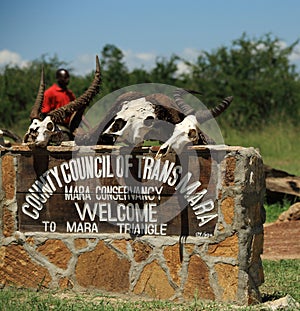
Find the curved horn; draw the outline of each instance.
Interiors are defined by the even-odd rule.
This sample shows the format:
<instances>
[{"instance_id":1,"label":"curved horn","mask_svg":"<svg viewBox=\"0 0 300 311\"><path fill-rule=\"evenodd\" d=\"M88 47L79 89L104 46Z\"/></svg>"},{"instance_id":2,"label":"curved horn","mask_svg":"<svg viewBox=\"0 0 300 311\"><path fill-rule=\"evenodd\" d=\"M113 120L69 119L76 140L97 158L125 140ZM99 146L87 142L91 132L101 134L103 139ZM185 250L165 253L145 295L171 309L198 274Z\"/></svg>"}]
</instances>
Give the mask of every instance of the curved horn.
<instances>
[{"instance_id":1,"label":"curved horn","mask_svg":"<svg viewBox=\"0 0 300 311\"><path fill-rule=\"evenodd\" d=\"M176 89L173 94L175 103L183 114L188 115L195 114L195 112L194 108L193 108L184 101L182 96L187 93L196 94L201 94L200 92L191 90L180 89Z\"/></svg>"},{"instance_id":2,"label":"curved horn","mask_svg":"<svg viewBox=\"0 0 300 311\"><path fill-rule=\"evenodd\" d=\"M223 100L220 104L213 108L208 111L200 111L196 112L196 117L198 121L200 124L205 122L209 120L218 116L228 108L231 103L233 99L233 96L229 96L224 99Z\"/></svg>"},{"instance_id":3,"label":"curved horn","mask_svg":"<svg viewBox=\"0 0 300 311\"><path fill-rule=\"evenodd\" d=\"M182 89L176 89L173 94L175 103L179 107L180 111L186 115L194 114L195 112L195 111L192 107L185 103L182 97L183 94L186 94L186 91Z\"/></svg>"},{"instance_id":4,"label":"curved horn","mask_svg":"<svg viewBox=\"0 0 300 311\"><path fill-rule=\"evenodd\" d=\"M4 136L8 137L12 139L16 142L22 142L22 140L18 135L7 129L1 129L0 131L2 132L3 136Z\"/></svg>"},{"instance_id":5,"label":"curved horn","mask_svg":"<svg viewBox=\"0 0 300 311\"><path fill-rule=\"evenodd\" d=\"M42 69L40 83L39 90L37 95L36 100L33 106L30 114L30 118L31 120L36 119L40 119L40 110L43 102L44 96L45 87L44 74L44 66L42 66Z\"/></svg>"},{"instance_id":6,"label":"curved horn","mask_svg":"<svg viewBox=\"0 0 300 311\"><path fill-rule=\"evenodd\" d=\"M98 56L96 56L96 69L94 79L92 83L86 91L80 97L64 106L54 110L47 114L52 117L51 118L53 122L59 123L63 123L63 120L68 116L69 116L75 112L89 105L90 102L93 98L99 91L100 87L101 79L100 64Z\"/></svg>"}]
</instances>

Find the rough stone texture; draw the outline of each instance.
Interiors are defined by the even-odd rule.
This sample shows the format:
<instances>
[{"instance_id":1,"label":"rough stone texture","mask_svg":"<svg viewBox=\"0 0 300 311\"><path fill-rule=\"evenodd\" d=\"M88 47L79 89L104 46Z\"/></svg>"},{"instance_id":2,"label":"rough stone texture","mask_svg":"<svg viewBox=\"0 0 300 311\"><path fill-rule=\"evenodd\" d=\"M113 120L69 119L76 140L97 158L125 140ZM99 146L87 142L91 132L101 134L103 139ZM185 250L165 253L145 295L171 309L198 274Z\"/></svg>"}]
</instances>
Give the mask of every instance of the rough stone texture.
<instances>
[{"instance_id":1,"label":"rough stone texture","mask_svg":"<svg viewBox=\"0 0 300 311\"><path fill-rule=\"evenodd\" d=\"M234 198L230 197L228 197L223 200L222 200L221 204L221 208L224 219L224 221L228 224L232 224L234 217Z\"/></svg>"},{"instance_id":2,"label":"rough stone texture","mask_svg":"<svg viewBox=\"0 0 300 311\"><path fill-rule=\"evenodd\" d=\"M276 310L282 311L285 310L300 310L300 303L293 298L292 296L288 295L287 296L280 298L274 301L264 303L263 306L269 310L275 311Z\"/></svg>"},{"instance_id":3,"label":"rough stone texture","mask_svg":"<svg viewBox=\"0 0 300 311\"><path fill-rule=\"evenodd\" d=\"M188 268L188 276L186 281L184 290L183 294L186 299L191 299L195 297L206 299L214 300L215 297L209 281L209 270L207 266L203 260L197 255L193 255L190 260Z\"/></svg>"},{"instance_id":4,"label":"rough stone texture","mask_svg":"<svg viewBox=\"0 0 300 311\"><path fill-rule=\"evenodd\" d=\"M74 245L76 249L80 249L85 248L89 245L88 244L86 240L87 239L78 239L74 240Z\"/></svg>"},{"instance_id":5,"label":"rough stone texture","mask_svg":"<svg viewBox=\"0 0 300 311\"><path fill-rule=\"evenodd\" d=\"M129 277L130 263L126 259L118 257L116 253L106 246L104 242L100 241L92 252L87 252L79 256L75 271L76 279L80 286L87 287L93 287L109 291L122 292L128 291L129 287Z\"/></svg>"},{"instance_id":6,"label":"rough stone texture","mask_svg":"<svg viewBox=\"0 0 300 311\"><path fill-rule=\"evenodd\" d=\"M30 288L39 288L43 286L47 287L51 281L51 277L47 269L42 266L37 264L31 260L26 251L22 246L18 245L12 245L8 246L2 246L0 249L0 284L20 286Z\"/></svg>"},{"instance_id":7,"label":"rough stone texture","mask_svg":"<svg viewBox=\"0 0 300 311\"><path fill-rule=\"evenodd\" d=\"M226 169L224 179L224 185L226 186L230 186L234 185L235 171L236 163L236 159L233 157L227 157L226 160Z\"/></svg>"},{"instance_id":8,"label":"rough stone texture","mask_svg":"<svg viewBox=\"0 0 300 311\"><path fill-rule=\"evenodd\" d=\"M133 243L132 241L132 246L134 254L134 258L136 262L140 262L146 260L151 252L152 250L152 248L148 245L144 243L138 241L134 241Z\"/></svg>"},{"instance_id":9,"label":"rough stone texture","mask_svg":"<svg viewBox=\"0 0 300 311\"><path fill-rule=\"evenodd\" d=\"M3 223L3 236L6 237L12 236L15 229L14 227L15 223L15 213L12 212L5 207L3 209L3 217L2 215Z\"/></svg>"},{"instance_id":10,"label":"rough stone texture","mask_svg":"<svg viewBox=\"0 0 300 311\"><path fill-rule=\"evenodd\" d=\"M226 257L230 257L237 258L238 254L238 239L237 235L233 235L233 236L227 238L223 241L217 244L213 244L209 246L208 250L208 254L211 256Z\"/></svg>"},{"instance_id":11,"label":"rough stone texture","mask_svg":"<svg viewBox=\"0 0 300 311\"><path fill-rule=\"evenodd\" d=\"M179 285L181 280L180 277L181 264L180 255L180 251L179 246L180 245L176 244L174 245L165 247L163 254L170 272L172 278L174 282L178 285Z\"/></svg>"},{"instance_id":12,"label":"rough stone texture","mask_svg":"<svg viewBox=\"0 0 300 311\"><path fill-rule=\"evenodd\" d=\"M298 202L290 206L290 208L286 211L280 214L279 218L278 216L278 221L280 222L289 221L293 221L300 220L300 202Z\"/></svg>"},{"instance_id":13,"label":"rough stone texture","mask_svg":"<svg viewBox=\"0 0 300 311\"><path fill-rule=\"evenodd\" d=\"M72 289L74 285L72 281L68 278L64 277L66 278L61 278L59 281L59 287L62 289Z\"/></svg>"},{"instance_id":14,"label":"rough stone texture","mask_svg":"<svg viewBox=\"0 0 300 311\"><path fill-rule=\"evenodd\" d=\"M264 281L264 275L262 267L261 258L263 251L264 236L263 233L259 233L261 234L254 235L252 243L252 252L250 260L250 264L249 273L253 282L254 282L257 287L261 285Z\"/></svg>"},{"instance_id":15,"label":"rough stone texture","mask_svg":"<svg viewBox=\"0 0 300 311\"><path fill-rule=\"evenodd\" d=\"M112 245L115 247L124 254L127 255L127 241L124 239L120 240L116 240L112 242Z\"/></svg>"},{"instance_id":16,"label":"rough stone texture","mask_svg":"<svg viewBox=\"0 0 300 311\"><path fill-rule=\"evenodd\" d=\"M31 246L35 245L35 238L33 237L29 237L26 239L26 243Z\"/></svg>"},{"instance_id":17,"label":"rough stone texture","mask_svg":"<svg viewBox=\"0 0 300 311\"><path fill-rule=\"evenodd\" d=\"M174 288L170 285L166 275L156 260L145 266L143 271L140 277L138 282L134 288L134 294L146 294L151 297L158 299L167 299L172 297L175 293Z\"/></svg>"},{"instance_id":18,"label":"rough stone texture","mask_svg":"<svg viewBox=\"0 0 300 311\"><path fill-rule=\"evenodd\" d=\"M237 293L238 287L238 266L233 266L229 264L226 264L220 263L215 265L215 269L217 274L218 282L222 289L222 300L225 301L235 301Z\"/></svg>"},{"instance_id":19,"label":"rough stone texture","mask_svg":"<svg viewBox=\"0 0 300 311\"><path fill-rule=\"evenodd\" d=\"M193 253L195 246L194 244L186 243L188 244L184 244L184 248L187 254L190 255Z\"/></svg>"},{"instance_id":20,"label":"rough stone texture","mask_svg":"<svg viewBox=\"0 0 300 311\"><path fill-rule=\"evenodd\" d=\"M5 194L5 198L8 200L12 200L14 198L15 194L15 183L16 177L13 160L13 156L9 155L6 155L2 157L2 187Z\"/></svg>"},{"instance_id":21,"label":"rough stone texture","mask_svg":"<svg viewBox=\"0 0 300 311\"><path fill-rule=\"evenodd\" d=\"M51 240L51 239L46 241L43 245L39 246L37 250L43 255L47 257L51 263L62 269L67 269L68 265L68 263L72 255L70 251L66 246L61 240Z\"/></svg>"}]
</instances>

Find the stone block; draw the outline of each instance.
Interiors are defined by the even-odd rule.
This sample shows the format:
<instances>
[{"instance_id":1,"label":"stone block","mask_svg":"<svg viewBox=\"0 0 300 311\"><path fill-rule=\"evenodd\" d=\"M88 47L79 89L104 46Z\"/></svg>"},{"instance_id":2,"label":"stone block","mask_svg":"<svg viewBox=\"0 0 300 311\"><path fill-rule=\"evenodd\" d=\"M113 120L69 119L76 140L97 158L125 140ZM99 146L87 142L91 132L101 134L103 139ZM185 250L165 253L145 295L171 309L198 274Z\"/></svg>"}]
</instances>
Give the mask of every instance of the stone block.
<instances>
[{"instance_id":1,"label":"stone block","mask_svg":"<svg viewBox=\"0 0 300 311\"><path fill-rule=\"evenodd\" d=\"M170 298L175 294L175 290L170 284L165 272L156 260L145 266L139 278L137 283L134 288L134 293L139 295L140 294L145 294L150 297L157 299L166 299Z\"/></svg>"},{"instance_id":2,"label":"stone block","mask_svg":"<svg viewBox=\"0 0 300 311\"><path fill-rule=\"evenodd\" d=\"M21 245L10 245L8 246L2 246L0 249L0 283L9 286L13 285L19 287L31 288L35 288L48 287L52 279L47 269L41 265L40 265L33 261L25 250Z\"/></svg>"},{"instance_id":3,"label":"stone block","mask_svg":"<svg viewBox=\"0 0 300 311\"><path fill-rule=\"evenodd\" d=\"M53 264L62 269L67 269L70 258L71 259L72 255L70 251L65 244L65 243L60 240L55 240L49 239L42 245L37 248L38 253L39 252L43 255L48 258L49 261Z\"/></svg>"},{"instance_id":4,"label":"stone block","mask_svg":"<svg viewBox=\"0 0 300 311\"><path fill-rule=\"evenodd\" d=\"M3 232L3 236L6 237L12 236L15 230L15 213L9 210L8 209L7 207L3 207L3 213L2 217L3 229L2 227Z\"/></svg>"},{"instance_id":5,"label":"stone block","mask_svg":"<svg viewBox=\"0 0 300 311\"><path fill-rule=\"evenodd\" d=\"M2 188L4 192L6 200L11 200L15 198L15 196L16 174L14 166L14 157L11 155L4 155L2 158L2 169L1 167L2 173Z\"/></svg>"},{"instance_id":6,"label":"stone block","mask_svg":"<svg viewBox=\"0 0 300 311\"><path fill-rule=\"evenodd\" d=\"M75 270L75 276L77 281L80 286L88 288L96 288L108 291L119 292L127 292L129 289L129 278L130 264L127 259L119 257L118 254L111 249L102 241L100 241L93 251L87 252L79 256L78 259Z\"/></svg>"},{"instance_id":7,"label":"stone block","mask_svg":"<svg viewBox=\"0 0 300 311\"><path fill-rule=\"evenodd\" d=\"M179 244L175 244L175 245L165 247L164 250L163 254L171 275L173 281L179 286L181 280L180 276L180 272L182 267L182 264L180 256L180 248Z\"/></svg>"},{"instance_id":8,"label":"stone block","mask_svg":"<svg viewBox=\"0 0 300 311\"><path fill-rule=\"evenodd\" d=\"M215 270L217 274L218 282L218 284L222 291L221 298L222 301L227 301L239 303L236 300L237 295L239 278L238 277L239 270L238 266L234 266L229 264L221 263L219 263L215 265Z\"/></svg>"},{"instance_id":9,"label":"stone block","mask_svg":"<svg viewBox=\"0 0 300 311\"><path fill-rule=\"evenodd\" d=\"M209 269L207 265L204 260L197 255L193 255L189 262L187 274L187 279L185 283L183 294L186 299L193 299L196 297L201 299L205 299L214 300L215 297L214 292L211 286L209 278Z\"/></svg>"},{"instance_id":10,"label":"stone block","mask_svg":"<svg viewBox=\"0 0 300 311\"><path fill-rule=\"evenodd\" d=\"M134 258L136 262L141 262L146 260L149 256L152 250L151 246L145 243L137 241L134 241L130 244L132 245L132 249L134 254Z\"/></svg>"},{"instance_id":11,"label":"stone block","mask_svg":"<svg viewBox=\"0 0 300 311\"><path fill-rule=\"evenodd\" d=\"M236 259L238 256L238 237L235 233L235 235L228 237L223 241L217 244L213 244L209 245L207 254L211 256L222 257L231 257Z\"/></svg>"}]
</instances>

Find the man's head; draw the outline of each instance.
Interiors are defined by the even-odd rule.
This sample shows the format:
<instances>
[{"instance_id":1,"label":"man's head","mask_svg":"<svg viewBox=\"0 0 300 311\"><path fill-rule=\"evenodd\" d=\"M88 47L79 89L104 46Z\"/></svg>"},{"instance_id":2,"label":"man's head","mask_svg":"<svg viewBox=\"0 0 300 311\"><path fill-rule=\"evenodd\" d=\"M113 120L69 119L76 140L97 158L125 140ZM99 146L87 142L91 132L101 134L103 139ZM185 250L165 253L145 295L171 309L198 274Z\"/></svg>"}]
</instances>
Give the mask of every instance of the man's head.
<instances>
[{"instance_id":1,"label":"man's head","mask_svg":"<svg viewBox=\"0 0 300 311\"><path fill-rule=\"evenodd\" d=\"M56 77L58 85L62 88L66 88L69 82L69 72L65 69L58 69L56 72Z\"/></svg>"}]
</instances>

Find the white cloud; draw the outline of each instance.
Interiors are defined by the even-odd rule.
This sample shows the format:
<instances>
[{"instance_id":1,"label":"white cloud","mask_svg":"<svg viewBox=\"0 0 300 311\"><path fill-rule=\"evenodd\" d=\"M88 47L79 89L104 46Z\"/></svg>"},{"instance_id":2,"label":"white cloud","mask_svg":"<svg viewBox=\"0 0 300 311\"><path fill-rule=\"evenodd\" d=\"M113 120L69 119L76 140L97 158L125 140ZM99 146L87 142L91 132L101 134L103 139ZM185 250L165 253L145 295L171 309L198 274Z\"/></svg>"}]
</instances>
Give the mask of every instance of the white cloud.
<instances>
[{"instance_id":1,"label":"white cloud","mask_svg":"<svg viewBox=\"0 0 300 311\"><path fill-rule=\"evenodd\" d=\"M88 74L95 70L95 57L97 56L90 54L80 54L82 55L78 55L72 63L74 70L74 74L83 76Z\"/></svg>"},{"instance_id":2,"label":"white cloud","mask_svg":"<svg viewBox=\"0 0 300 311\"><path fill-rule=\"evenodd\" d=\"M183 58L188 61L195 61L201 52L201 51L198 50L193 48L185 48L181 54L182 58Z\"/></svg>"},{"instance_id":3,"label":"white cloud","mask_svg":"<svg viewBox=\"0 0 300 311\"><path fill-rule=\"evenodd\" d=\"M178 68L176 73L179 75L182 74L191 72L190 71L190 69L188 65L184 62L185 61L193 63L195 63L197 59L197 58L202 52L194 48L185 48L179 56L184 60L184 61L179 61L177 65L177 69Z\"/></svg>"},{"instance_id":4,"label":"white cloud","mask_svg":"<svg viewBox=\"0 0 300 311\"><path fill-rule=\"evenodd\" d=\"M292 52L289 56L289 60L297 66L299 67L300 63L300 45L299 43L295 46L294 47ZM289 45L284 41L280 41L279 40L278 45L280 49L284 49L288 47Z\"/></svg>"},{"instance_id":5,"label":"white cloud","mask_svg":"<svg viewBox=\"0 0 300 311\"><path fill-rule=\"evenodd\" d=\"M189 73L190 71L189 67L187 66L185 62L181 61L180 60L177 64L177 69L176 74L178 75L186 73Z\"/></svg>"},{"instance_id":6,"label":"white cloud","mask_svg":"<svg viewBox=\"0 0 300 311\"><path fill-rule=\"evenodd\" d=\"M300 44L297 44L294 48L294 49L291 54L290 57L290 59L292 62L296 62L300 61Z\"/></svg>"},{"instance_id":7,"label":"white cloud","mask_svg":"<svg viewBox=\"0 0 300 311\"><path fill-rule=\"evenodd\" d=\"M11 65L16 65L20 67L25 67L27 66L29 62L25 60L22 59L21 55L18 54L18 53L10 51L6 49L0 51L0 66Z\"/></svg>"},{"instance_id":8,"label":"white cloud","mask_svg":"<svg viewBox=\"0 0 300 311\"><path fill-rule=\"evenodd\" d=\"M138 68L145 68L145 70L149 70L151 68L155 65L156 54L150 52L136 53L131 50L123 50L124 59L123 60L127 68L131 70ZM74 74L79 75L84 75L88 74L95 69L95 55L89 54L83 54L78 56L72 61L72 65L74 69ZM101 56L100 58L100 64L101 62Z\"/></svg>"},{"instance_id":9,"label":"white cloud","mask_svg":"<svg viewBox=\"0 0 300 311\"><path fill-rule=\"evenodd\" d=\"M134 69L143 67L147 70L154 66L157 55L155 53L151 52L144 52L138 53L134 52L131 50L125 50L123 51L122 51L124 55L124 60L129 70L133 70Z\"/></svg>"},{"instance_id":10,"label":"white cloud","mask_svg":"<svg viewBox=\"0 0 300 311\"><path fill-rule=\"evenodd\" d=\"M152 61L156 58L156 55L153 53L137 53L136 56L137 59L147 62Z\"/></svg>"},{"instance_id":11,"label":"white cloud","mask_svg":"<svg viewBox=\"0 0 300 311\"><path fill-rule=\"evenodd\" d=\"M298 43L293 49L292 53L289 56L289 60L293 63L295 63L300 62L300 44ZM280 49L286 49L289 45L284 41L278 41L277 47ZM267 46L263 43L262 43L258 45L257 46L258 51L259 49L264 50L262 49L267 49Z\"/></svg>"},{"instance_id":12,"label":"white cloud","mask_svg":"<svg viewBox=\"0 0 300 311\"><path fill-rule=\"evenodd\" d=\"M142 68L148 71L152 69L155 65L156 59L161 56L168 59L171 55L164 55L158 54L154 52L148 51L140 52L136 52L132 50L122 50L124 56L123 60L126 66L130 71L134 69ZM72 65L74 69L74 74L79 75L84 75L88 74L95 69L95 54L80 54L72 61ZM195 49L191 48L185 48L178 56L182 57L185 60L192 62L196 61L197 57L201 52ZM178 61L178 74L182 73L187 72L188 68L183 61ZM101 64L101 57L100 62Z\"/></svg>"}]
</instances>

